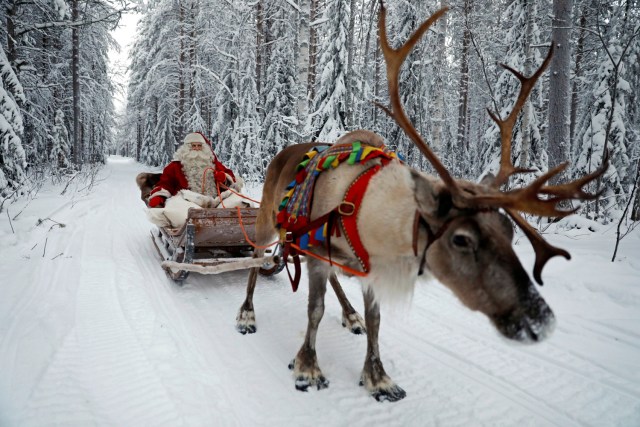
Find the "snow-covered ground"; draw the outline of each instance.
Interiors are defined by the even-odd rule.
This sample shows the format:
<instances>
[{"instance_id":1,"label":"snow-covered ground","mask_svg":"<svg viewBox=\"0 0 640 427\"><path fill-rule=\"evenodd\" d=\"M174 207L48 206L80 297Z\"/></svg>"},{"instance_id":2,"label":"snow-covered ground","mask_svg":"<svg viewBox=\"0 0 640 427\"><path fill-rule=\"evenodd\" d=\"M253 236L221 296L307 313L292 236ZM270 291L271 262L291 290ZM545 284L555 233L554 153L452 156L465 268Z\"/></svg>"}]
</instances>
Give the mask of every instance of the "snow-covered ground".
<instances>
[{"instance_id":1,"label":"snow-covered ground","mask_svg":"<svg viewBox=\"0 0 640 427\"><path fill-rule=\"evenodd\" d=\"M161 269L133 177L146 168L128 159L111 157L95 188L60 196L61 187L45 186L34 200L10 205L0 219L0 426L147 426L279 425L510 426L640 426L640 233L638 229L622 241L617 262L611 263L615 227L576 228L546 235L549 241L572 252L573 260L553 259L544 270L545 286L539 289L556 314L557 328L548 341L527 347L502 340L484 316L467 310L441 285L434 281L420 281L409 307L383 308L380 341L382 358L388 373L408 394L398 403L378 403L357 385L365 354L366 337L349 334L340 324L341 310L330 289L318 339L318 362L331 383L325 391L296 392L288 364L302 343L306 322L306 284L293 294L285 274L259 281L255 297L258 333L244 336L235 332L235 316L244 296L247 271L208 276L191 275L182 288L173 283ZM357 281L343 279L344 288L356 308L362 313L362 299ZM530 271L534 256L527 241L521 238L515 248Z\"/></svg>"}]
</instances>

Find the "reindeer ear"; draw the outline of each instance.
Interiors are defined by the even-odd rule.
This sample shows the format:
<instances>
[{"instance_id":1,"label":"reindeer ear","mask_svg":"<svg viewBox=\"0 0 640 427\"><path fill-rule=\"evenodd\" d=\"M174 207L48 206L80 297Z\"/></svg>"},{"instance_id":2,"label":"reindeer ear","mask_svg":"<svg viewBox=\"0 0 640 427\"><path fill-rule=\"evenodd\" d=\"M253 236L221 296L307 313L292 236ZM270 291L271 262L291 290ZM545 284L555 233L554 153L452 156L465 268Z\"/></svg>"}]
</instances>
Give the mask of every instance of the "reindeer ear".
<instances>
[{"instance_id":1,"label":"reindeer ear","mask_svg":"<svg viewBox=\"0 0 640 427\"><path fill-rule=\"evenodd\" d=\"M433 218L442 218L446 216L453 206L451 193L442 182L412 169L411 173L415 184L415 196L419 211L426 216Z\"/></svg>"}]
</instances>

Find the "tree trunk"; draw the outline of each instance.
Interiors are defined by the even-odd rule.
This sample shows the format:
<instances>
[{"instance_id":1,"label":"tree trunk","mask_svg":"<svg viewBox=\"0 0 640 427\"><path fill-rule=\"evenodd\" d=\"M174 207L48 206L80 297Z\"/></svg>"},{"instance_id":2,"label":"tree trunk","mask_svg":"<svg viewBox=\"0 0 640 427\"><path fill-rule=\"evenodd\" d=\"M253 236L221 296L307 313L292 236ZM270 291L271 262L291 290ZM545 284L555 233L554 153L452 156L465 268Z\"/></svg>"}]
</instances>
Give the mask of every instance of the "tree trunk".
<instances>
[{"instance_id":1,"label":"tree trunk","mask_svg":"<svg viewBox=\"0 0 640 427\"><path fill-rule=\"evenodd\" d=\"M14 17L16 13L16 6L15 2L5 5L7 40L7 58L11 66L15 68L17 56L16 48L15 43L15 28Z\"/></svg>"},{"instance_id":2,"label":"tree trunk","mask_svg":"<svg viewBox=\"0 0 640 427\"><path fill-rule=\"evenodd\" d=\"M189 51L190 59L189 57L190 75L191 73L189 84L189 101L195 105L196 99L196 90L195 85L196 77L197 49L196 26L196 19L198 12L199 4L199 0L192 0L190 12L190 20Z\"/></svg>"},{"instance_id":3,"label":"tree trunk","mask_svg":"<svg viewBox=\"0 0 640 427\"><path fill-rule=\"evenodd\" d=\"M185 38L185 15L183 3L178 1L179 15L179 38L180 42L179 45L180 49L178 66L179 80L179 93L177 117L176 130L177 134L175 139L180 142L184 136L185 104L185 92L186 88L185 75L186 45Z\"/></svg>"},{"instance_id":4,"label":"tree trunk","mask_svg":"<svg viewBox=\"0 0 640 427\"><path fill-rule=\"evenodd\" d=\"M258 0L256 3L256 63L255 67L256 71L256 86L258 95L261 99L262 83L262 69L261 69L263 60L262 53L262 49L264 34L264 27L263 0Z\"/></svg>"},{"instance_id":5,"label":"tree trunk","mask_svg":"<svg viewBox=\"0 0 640 427\"><path fill-rule=\"evenodd\" d=\"M640 191L636 191L632 209L630 217L632 221L640 221ZM637 189L638 182L640 179L640 160L638 160L637 163L635 183L635 188Z\"/></svg>"},{"instance_id":6,"label":"tree trunk","mask_svg":"<svg viewBox=\"0 0 640 427\"><path fill-rule=\"evenodd\" d=\"M552 39L555 49L550 68L549 103L548 116L549 120L548 135L549 169L555 167L569 159L570 107L571 92L570 77L571 54L570 47L570 39L572 24L571 14L572 8L572 0L553 0ZM564 172L551 179L551 185L560 182L563 178Z\"/></svg>"},{"instance_id":7,"label":"tree trunk","mask_svg":"<svg viewBox=\"0 0 640 427\"><path fill-rule=\"evenodd\" d=\"M317 57L317 47L318 39L316 25L310 26L309 33L309 67L307 87L309 99L311 103L315 97L315 85ZM310 24L315 22L319 11L318 8L318 4L320 0L310 0Z\"/></svg>"},{"instance_id":8,"label":"tree trunk","mask_svg":"<svg viewBox=\"0 0 640 427\"><path fill-rule=\"evenodd\" d=\"M446 17L441 19L437 23L437 57L434 77L435 81L434 88L434 117L432 118L433 128L432 138L434 151L439 152L443 149L442 144L444 117L444 95L445 89L442 75L445 66L447 22ZM448 0L441 0L440 8L448 6Z\"/></svg>"},{"instance_id":9,"label":"tree trunk","mask_svg":"<svg viewBox=\"0 0 640 427\"><path fill-rule=\"evenodd\" d=\"M139 115L137 122L137 134L135 152L135 157L137 161L142 161L141 156L141 152L143 140L143 135L144 129L141 117Z\"/></svg>"},{"instance_id":10,"label":"tree trunk","mask_svg":"<svg viewBox=\"0 0 640 427\"><path fill-rule=\"evenodd\" d=\"M378 100L377 81L378 62L377 50L379 49L376 42L374 49L373 56L373 68L369 62L370 58L372 34L374 26L376 22L378 1L374 0L370 0L371 9L370 10L368 27L365 38L364 54L363 55L365 63L369 63L369 66L365 69L371 69L370 75L368 71L366 77L372 83L374 100ZM369 102L371 110L371 118L373 122L371 125L366 125L375 127L377 107L373 104ZM377 40L378 36L373 39ZM365 9L363 5L363 12Z\"/></svg>"},{"instance_id":11,"label":"tree trunk","mask_svg":"<svg viewBox=\"0 0 640 427\"><path fill-rule=\"evenodd\" d=\"M380 90L381 80L381 75L382 61L380 55L381 51L380 39L379 35L375 38L374 61L374 80L373 84L374 90L374 99L379 102L381 89ZM379 108L373 108L373 123L375 127L378 124ZM375 9L378 11L378 7L376 5ZM372 3L377 4L375 1ZM374 6L372 6L373 11Z\"/></svg>"},{"instance_id":12,"label":"tree trunk","mask_svg":"<svg viewBox=\"0 0 640 427\"><path fill-rule=\"evenodd\" d=\"M572 147L575 134L576 119L578 108L578 99L579 83L582 76L582 63L584 56L584 48L585 38L587 34L586 30L587 20L587 8L583 8L580 19L580 26L579 35L576 47L574 79L571 102L570 139Z\"/></svg>"},{"instance_id":13,"label":"tree trunk","mask_svg":"<svg viewBox=\"0 0 640 427\"><path fill-rule=\"evenodd\" d=\"M310 34L309 30L310 8L310 0L301 0L299 3L300 7L298 37L299 44L298 67L298 83L299 91L297 97L297 112L299 125L298 128L301 133L304 127L304 123L308 113L309 100L307 98L308 91L307 89L309 73L309 42Z\"/></svg>"},{"instance_id":14,"label":"tree trunk","mask_svg":"<svg viewBox=\"0 0 640 427\"><path fill-rule=\"evenodd\" d=\"M80 91L79 68L79 33L80 29L77 25L72 28L72 81L73 103L73 163L78 166L82 161L81 144L80 101ZM72 22L77 22L79 19L79 9L78 0L72 0Z\"/></svg>"},{"instance_id":15,"label":"tree trunk","mask_svg":"<svg viewBox=\"0 0 640 427\"><path fill-rule=\"evenodd\" d=\"M345 107L346 113L346 128L349 129L353 128L354 114L353 101L353 86L349 80L353 77L353 60L355 45L354 47L355 25L355 18L356 2L355 0L351 0L349 10L349 25L347 45L348 52L347 57L346 87Z\"/></svg>"},{"instance_id":16,"label":"tree trunk","mask_svg":"<svg viewBox=\"0 0 640 427\"><path fill-rule=\"evenodd\" d=\"M457 134L458 134L457 143L457 150L462 153L468 150L468 122L467 118L468 104L469 72L469 51L471 34L468 27L468 19L471 5L470 4L471 0L465 0L464 5L465 26L463 31L461 61L461 71L459 85L459 100Z\"/></svg>"},{"instance_id":17,"label":"tree trunk","mask_svg":"<svg viewBox=\"0 0 640 427\"><path fill-rule=\"evenodd\" d=\"M527 169L530 165L531 143L531 116L533 113L533 107L530 99L527 99L523 108L522 131L522 138L521 151L519 154L520 160L519 165ZM525 52L524 74L527 76L531 75L532 63L532 54L531 50L532 38L532 31L534 16L533 2L529 1L526 5L526 17L525 40L524 44Z\"/></svg>"}]
</instances>

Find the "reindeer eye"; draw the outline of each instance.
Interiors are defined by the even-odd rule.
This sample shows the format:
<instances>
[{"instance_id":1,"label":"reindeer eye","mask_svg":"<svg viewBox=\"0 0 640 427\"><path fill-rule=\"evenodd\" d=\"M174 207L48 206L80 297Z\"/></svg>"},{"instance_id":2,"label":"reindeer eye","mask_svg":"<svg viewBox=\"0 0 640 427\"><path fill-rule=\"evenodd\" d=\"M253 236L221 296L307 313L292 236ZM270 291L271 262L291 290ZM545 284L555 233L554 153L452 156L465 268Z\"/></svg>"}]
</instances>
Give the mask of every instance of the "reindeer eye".
<instances>
[{"instance_id":1,"label":"reindeer eye","mask_svg":"<svg viewBox=\"0 0 640 427\"><path fill-rule=\"evenodd\" d=\"M469 248L473 245L469 237L465 235L461 234L457 234L452 237L452 241L453 245L459 248Z\"/></svg>"},{"instance_id":2,"label":"reindeer eye","mask_svg":"<svg viewBox=\"0 0 640 427\"><path fill-rule=\"evenodd\" d=\"M469 246L469 240L467 237L460 234L456 234L453 238L452 240L454 245L462 247Z\"/></svg>"}]
</instances>

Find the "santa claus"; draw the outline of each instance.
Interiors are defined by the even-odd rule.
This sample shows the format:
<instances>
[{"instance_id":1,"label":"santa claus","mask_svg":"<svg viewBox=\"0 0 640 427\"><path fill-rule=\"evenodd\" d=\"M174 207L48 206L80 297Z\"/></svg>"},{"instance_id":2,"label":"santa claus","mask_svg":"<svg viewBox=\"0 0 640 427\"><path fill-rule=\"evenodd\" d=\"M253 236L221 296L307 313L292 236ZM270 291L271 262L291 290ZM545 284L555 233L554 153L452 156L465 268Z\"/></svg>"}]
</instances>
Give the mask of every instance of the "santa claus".
<instances>
[{"instance_id":1,"label":"santa claus","mask_svg":"<svg viewBox=\"0 0 640 427\"><path fill-rule=\"evenodd\" d=\"M244 183L241 178L236 178L232 171L226 167L220 162L212 151L210 142L200 132L190 133L185 137L184 144L176 151L173 161L165 167L158 181L149 194L147 215L150 221L159 226L177 228L181 227L187 219L189 208L240 207L250 207L254 205L239 195ZM144 195L145 176L150 174L140 174L137 180ZM225 184L222 188L217 184Z\"/></svg>"},{"instance_id":2,"label":"santa claus","mask_svg":"<svg viewBox=\"0 0 640 427\"><path fill-rule=\"evenodd\" d=\"M229 186L236 182L233 172L222 164L214 154L209 141L199 132L186 134L183 145L175 152L173 161L165 167L159 181L150 193L149 208L155 208L164 207L166 199L175 195L181 190L190 190L194 192L215 197L218 195L218 183Z\"/></svg>"}]
</instances>

